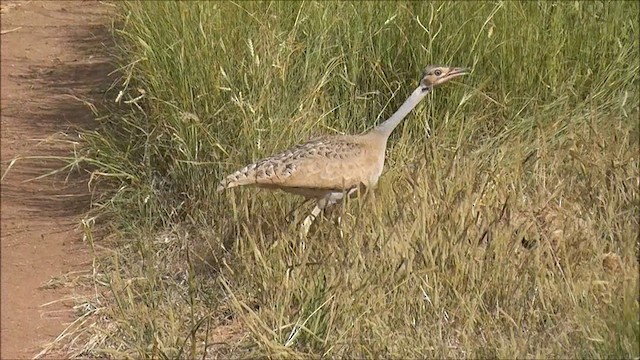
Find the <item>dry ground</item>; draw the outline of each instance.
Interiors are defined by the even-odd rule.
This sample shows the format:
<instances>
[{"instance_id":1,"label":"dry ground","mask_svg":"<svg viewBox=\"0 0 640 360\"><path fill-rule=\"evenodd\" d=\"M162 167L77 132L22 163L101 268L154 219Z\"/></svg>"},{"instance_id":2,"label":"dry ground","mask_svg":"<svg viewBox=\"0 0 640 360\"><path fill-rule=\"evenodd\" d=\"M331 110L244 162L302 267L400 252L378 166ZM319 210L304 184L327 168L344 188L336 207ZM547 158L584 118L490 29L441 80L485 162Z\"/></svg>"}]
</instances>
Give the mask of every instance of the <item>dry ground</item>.
<instances>
[{"instance_id":1,"label":"dry ground","mask_svg":"<svg viewBox=\"0 0 640 360\"><path fill-rule=\"evenodd\" d=\"M109 20L108 13L112 7L105 3L96 1L59 2L37 1L2 1L1 121L2 128L1 155L3 175L12 157L29 155L64 155L72 146L75 126L91 126L92 116L90 109L74 97L99 99L105 88L111 68L104 53L104 45L109 38L106 26ZM72 272L71 278L89 270L91 258L81 243L81 235L75 230L79 216L87 207L90 200L85 178L76 175L65 184L60 177L24 183L25 179L30 179L58 166L59 161L18 161L2 181L2 282L1 359L31 358L41 350L43 345L53 340L73 317L72 298L80 289L75 289L66 281L56 282L51 280ZM43 139L65 140L51 142Z\"/></svg>"}]
</instances>

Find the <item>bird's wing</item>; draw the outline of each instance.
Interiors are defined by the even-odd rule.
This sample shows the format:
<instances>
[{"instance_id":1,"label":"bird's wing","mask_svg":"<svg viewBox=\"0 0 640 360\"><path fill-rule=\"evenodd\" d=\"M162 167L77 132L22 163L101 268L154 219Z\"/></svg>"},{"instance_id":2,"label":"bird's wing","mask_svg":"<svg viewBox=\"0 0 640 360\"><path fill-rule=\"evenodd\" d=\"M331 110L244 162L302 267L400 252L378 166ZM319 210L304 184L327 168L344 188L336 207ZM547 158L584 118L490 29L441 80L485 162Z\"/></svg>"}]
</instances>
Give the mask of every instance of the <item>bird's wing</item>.
<instances>
[{"instance_id":1,"label":"bird's wing","mask_svg":"<svg viewBox=\"0 0 640 360\"><path fill-rule=\"evenodd\" d=\"M218 191L237 186L254 184L260 186L278 188L295 188L341 190L350 189L366 181L367 159L367 151L365 145L352 137L344 136L337 137L326 137L317 139L298 145L279 154L269 157L247 166L226 177L218 187Z\"/></svg>"}]
</instances>

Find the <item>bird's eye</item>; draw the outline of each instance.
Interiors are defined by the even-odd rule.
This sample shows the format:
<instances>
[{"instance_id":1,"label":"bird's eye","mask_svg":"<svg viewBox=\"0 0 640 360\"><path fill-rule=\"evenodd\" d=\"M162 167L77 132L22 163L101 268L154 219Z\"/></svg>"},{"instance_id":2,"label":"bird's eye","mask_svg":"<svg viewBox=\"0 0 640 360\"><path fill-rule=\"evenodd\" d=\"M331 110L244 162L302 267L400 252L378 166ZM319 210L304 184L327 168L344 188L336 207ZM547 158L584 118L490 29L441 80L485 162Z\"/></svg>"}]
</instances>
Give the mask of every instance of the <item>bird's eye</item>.
<instances>
[{"instance_id":1,"label":"bird's eye","mask_svg":"<svg viewBox=\"0 0 640 360\"><path fill-rule=\"evenodd\" d=\"M434 71L434 73L436 76L440 76L442 75L442 71L439 69L438 69Z\"/></svg>"}]
</instances>

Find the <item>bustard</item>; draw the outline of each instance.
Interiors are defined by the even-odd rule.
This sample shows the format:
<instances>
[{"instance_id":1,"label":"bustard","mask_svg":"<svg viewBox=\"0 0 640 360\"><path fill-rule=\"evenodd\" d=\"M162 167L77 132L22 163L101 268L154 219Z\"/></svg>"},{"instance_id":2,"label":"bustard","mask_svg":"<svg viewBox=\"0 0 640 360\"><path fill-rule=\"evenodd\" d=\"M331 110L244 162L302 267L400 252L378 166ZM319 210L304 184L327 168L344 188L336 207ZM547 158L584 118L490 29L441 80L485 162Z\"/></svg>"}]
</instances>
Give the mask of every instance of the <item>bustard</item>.
<instances>
[{"instance_id":1,"label":"bustard","mask_svg":"<svg viewBox=\"0 0 640 360\"><path fill-rule=\"evenodd\" d=\"M418 86L394 114L388 119L364 134L358 135L341 135L321 137L301 144L247 166L225 177L216 188L218 192L238 186L247 185L255 185L262 188L277 189L317 200L316 206L302 223L302 233L305 237L313 221L325 208L342 200L345 195L350 195L359 189L370 189L376 186L383 169L387 141L391 133L400 123L433 88L459 76L467 74L467 69L455 67L432 65L425 69Z\"/></svg>"}]
</instances>

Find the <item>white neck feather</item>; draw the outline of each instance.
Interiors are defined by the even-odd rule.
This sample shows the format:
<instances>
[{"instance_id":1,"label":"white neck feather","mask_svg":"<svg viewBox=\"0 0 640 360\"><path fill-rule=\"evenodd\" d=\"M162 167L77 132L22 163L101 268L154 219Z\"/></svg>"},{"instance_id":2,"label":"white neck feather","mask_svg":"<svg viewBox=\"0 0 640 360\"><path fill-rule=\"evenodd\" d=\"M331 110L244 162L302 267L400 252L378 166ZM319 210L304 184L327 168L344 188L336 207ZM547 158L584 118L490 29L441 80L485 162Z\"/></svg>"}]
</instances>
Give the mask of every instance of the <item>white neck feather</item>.
<instances>
[{"instance_id":1,"label":"white neck feather","mask_svg":"<svg viewBox=\"0 0 640 360\"><path fill-rule=\"evenodd\" d=\"M417 87L407 99L391 117L372 129L372 131L382 135L386 140L392 132L402 121L431 90L423 90L422 86Z\"/></svg>"}]
</instances>

